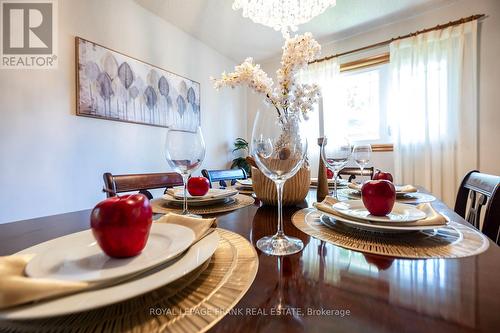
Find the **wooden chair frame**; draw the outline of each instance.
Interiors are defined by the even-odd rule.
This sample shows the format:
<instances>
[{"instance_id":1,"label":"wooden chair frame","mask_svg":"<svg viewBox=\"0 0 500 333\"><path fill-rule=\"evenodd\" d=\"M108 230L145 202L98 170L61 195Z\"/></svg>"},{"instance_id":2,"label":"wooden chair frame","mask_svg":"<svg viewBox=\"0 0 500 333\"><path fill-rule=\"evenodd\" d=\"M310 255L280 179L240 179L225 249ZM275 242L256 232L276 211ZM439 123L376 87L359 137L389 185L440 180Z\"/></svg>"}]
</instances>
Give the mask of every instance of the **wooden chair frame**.
<instances>
[{"instance_id":1,"label":"wooden chair frame","mask_svg":"<svg viewBox=\"0 0 500 333\"><path fill-rule=\"evenodd\" d=\"M500 177L481 173L475 169L465 176L461 184L458 192L454 210L457 213L495 242L500 245ZM480 224L481 211L484 206L486 209L482 226ZM467 207L470 201L469 210Z\"/></svg>"},{"instance_id":2,"label":"wooden chair frame","mask_svg":"<svg viewBox=\"0 0 500 333\"><path fill-rule=\"evenodd\" d=\"M145 195L151 200L153 197L149 190L154 189L164 188L166 189L171 187L183 185L182 175L173 172L167 173L132 174L124 175L113 175L109 172L103 174L104 184L103 192L106 192L107 197L111 197L115 196L119 193L137 191Z\"/></svg>"}]
</instances>

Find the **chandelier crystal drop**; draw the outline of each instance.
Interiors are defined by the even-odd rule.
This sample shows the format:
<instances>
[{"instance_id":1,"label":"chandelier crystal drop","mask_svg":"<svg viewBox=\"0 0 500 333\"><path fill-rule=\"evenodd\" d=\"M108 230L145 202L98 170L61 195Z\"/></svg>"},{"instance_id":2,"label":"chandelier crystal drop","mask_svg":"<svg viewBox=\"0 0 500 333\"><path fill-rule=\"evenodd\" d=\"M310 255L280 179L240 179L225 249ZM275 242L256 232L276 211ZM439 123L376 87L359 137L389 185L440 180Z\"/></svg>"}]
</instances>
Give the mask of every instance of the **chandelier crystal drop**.
<instances>
[{"instance_id":1,"label":"chandelier crystal drop","mask_svg":"<svg viewBox=\"0 0 500 333\"><path fill-rule=\"evenodd\" d=\"M284 36L288 36L290 32L297 31L299 25L308 22L313 18L323 13L328 7L336 5L336 0L235 0L232 6L233 10L237 10L242 9L242 15L251 19L253 22L262 24L282 32Z\"/></svg>"}]
</instances>

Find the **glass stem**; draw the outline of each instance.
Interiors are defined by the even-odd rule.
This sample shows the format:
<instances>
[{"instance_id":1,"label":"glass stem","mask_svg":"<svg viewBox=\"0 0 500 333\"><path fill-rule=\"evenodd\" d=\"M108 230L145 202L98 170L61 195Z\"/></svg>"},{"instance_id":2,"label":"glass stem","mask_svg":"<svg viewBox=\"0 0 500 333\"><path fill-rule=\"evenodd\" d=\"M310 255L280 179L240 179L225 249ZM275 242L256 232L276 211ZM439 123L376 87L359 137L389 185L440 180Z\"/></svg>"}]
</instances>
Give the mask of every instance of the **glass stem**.
<instances>
[{"instance_id":1,"label":"glass stem","mask_svg":"<svg viewBox=\"0 0 500 333\"><path fill-rule=\"evenodd\" d=\"M184 188L183 189L184 194L183 201L183 208L182 215L187 215L189 214L188 210L187 201L187 183L189 178L189 174L187 173L183 173L182 175Z\"/></svg>"},{"instance_id":2,"label":"glass stem","mask_svg":"<svg viewBox=\"0 0 500 333\"><path fill-rule=\"evenodd\" d=\"M277 191L278 215L278 221L276 237L284 237L283 227L282 206L283 191L284 181L277 181L276 183L275 181Z\"/></svg>"},{"instance_id":3,"label":"glass stem","mask_svg":"<svg viewBox=\"0 0 500 333\"><path fill-rule=\"evenodd\" d=\"M337 192L337 185L338 175L338 171L334 171L334 193L335 199L339 200L338 199Z\"/></svg>"},{"instance_id":4,"label":"glass stem","mask_svg":"<svg viewBox=\"0 0 500 333\"><path fill-rule=\"evenodd\" d=\"M278 302L277 306L279 309L284 308L283 291L283 256L279 256L278 259L278 269L279 273L278 288L279 295L278 298Z\"/></svg>"},{"instance_id":5,"label":"glass stem","mask_svg":"<svg viewBox=\"0 0 500 333\"><path fill-rule=\"evenodd\" d=\"M363 173L364 167L362 166L360 166L361 174L361 184L363 184Z\"/></svg>"}]
</instances>

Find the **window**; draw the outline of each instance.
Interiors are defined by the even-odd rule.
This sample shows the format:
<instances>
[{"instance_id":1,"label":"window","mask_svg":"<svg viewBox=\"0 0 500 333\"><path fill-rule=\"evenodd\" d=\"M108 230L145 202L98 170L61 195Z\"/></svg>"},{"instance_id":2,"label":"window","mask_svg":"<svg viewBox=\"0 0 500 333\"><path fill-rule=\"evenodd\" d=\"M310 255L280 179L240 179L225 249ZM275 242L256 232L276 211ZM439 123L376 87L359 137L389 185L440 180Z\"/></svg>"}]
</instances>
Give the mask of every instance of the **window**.
<instances>
[{"instance_id":1,"label":"window","mask_svg":"<svg viewBox=\"0 0 500 333\"><path fill-rule=\"evenodd\" d=\"M387 103L389 79L389 57L387 53L379 56L364 59L359 61L342 64L340 68L340 76L333 92L329 97L332 101L332 107L324 113L324 127L326 133L329 129L337 132L341 131L354 142L365 142L370 143L374 146L374 150L392 150L387 111Z\"/></svg>"}]
</instances>

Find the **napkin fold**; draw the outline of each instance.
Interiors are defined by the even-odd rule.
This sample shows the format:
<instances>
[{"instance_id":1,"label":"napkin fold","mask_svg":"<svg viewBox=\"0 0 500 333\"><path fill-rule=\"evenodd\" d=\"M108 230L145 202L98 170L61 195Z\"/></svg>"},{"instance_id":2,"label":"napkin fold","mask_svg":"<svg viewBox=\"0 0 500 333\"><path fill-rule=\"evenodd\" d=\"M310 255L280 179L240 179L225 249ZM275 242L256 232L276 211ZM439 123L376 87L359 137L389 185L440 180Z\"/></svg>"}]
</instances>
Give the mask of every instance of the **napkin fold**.
<instances>
[{"instance_id":1,"label":"napkin fold","mask_svg":"<svg viewBox=\"0 0 500 333\"><path fill-rule=\"evenodd\" d=\"M236 183L242 186L251 187L253 186L253 182L251 178L247 178L249 179L237 180L236 179Z\"/></svg>"},{"instance_id":2,"label":"napkin fold","mask_svg":"<svg viewBox=\"0 0 500 333\"><path fill-rule=\"evenodd\" d=\"M349 182L348 184L348 188L353 189L351 190L361 191L362 184L355 183Z\"/></svg>"},{"instance_id":3,"label":"napkin fold","mask_svg":"<svg viewBox=\"0 0 500 333\"><path fill-rule=\"evenodd\" d=\"M418 190L415 186L411 185L395 185L396 191L398 193L413 193L418 192Z\"/></svg>"},{"instance_id":4,"label":"napkin fold","mask_svg":"<svg viewBox=\"0 0 500 333\"><path fill-rule=\"evenodd\" d=\"M26 264L35 256L32 254L25 254L21 255L16 255L0 257L0 309L1 309L30 302L62 295L84 290L91 285L87 282L76 282L47 279L31 278L25 276L24 271Z\"/></svg>"},{"instance_id":5,"label":"napkin fold","mask_svg":"<svg viewBox=\"0 0 500 333\"><path fill-rule=\"evenodd\" d=\"M109 285L109 281L94 283L66 281L50 279L33 278L25 276L24 271L27 264L35 255L33 254L20 254L0 257L0 309L4 309L10 307L27 303L65 295L86 290L86 289L100 287L100 283ZM216 218L198 218L170 213L158 219L155 223L171 223L181 225L192 229L195 234L195 242L202 238L210 227L216 227Z\"/></svg>"},{"instance_id":6,"label":"napkin fold","mask_svg":"<svg viewBox=\"0 0 500 333\"><path fill-rule=\"evenodd\" d=\"M193 230L195 234L195 242L200 239L211 227L217 227L216 218L200 218L172 213L168 213L155 221L155 223L171 223L176 224L187 227Z\"/></svg>"},{"instance_id":7,"label":"napkin fold","mask_svg":"<svg viewBox=\"0 0 500 333\"><path fill-rule=\"evenodd\" d=\"M402 194L413 193L418 192L418 190L415 186L411 185L395 185L396 190L397 194ZM348 185L349 188L354 190L361 191L362 184L353 183L349 182Z\"/></svg>"},{"instance_id":8,"label":"napkin fold","mask_svg":"<svg viewBox=\"0 0 500 333\"><path fill-rule=\"evenodd\" d=\"M405 228L403 227L418 226L442 226L446 225L448 221L444 216L439 213L428 203L423 203L415 207L425 213L427 217L421 220L411 222L407 222L401 223L396 222L398 227ZM372 221L368 222L364 220L345 216L333 209L332 206L339 201L332 197L328 196L320 203L313 203L313 206L319 210L334 216L338 216L342 218L347 218L354 221L361 222L369 224L382 225L387 225L391 222L376 222Z\"/></svg>"},{"instance_id":9,"label":"napkin fold","mask_svg":"<svg viewBox=\"0 0 500 333\"><path fill-rule=\"evenodd\" d=\"M238 191L233 189L210 189L206 195L202 196L192 196L187 192L187 199L189 200L198 199L196 200L203 199L212 199L229 197L238 194ZM169 188L166 193L172 196L177 199L180 199L184 198L184 188L174 187L176 188Z\"/></svg>"}]
</instances>

